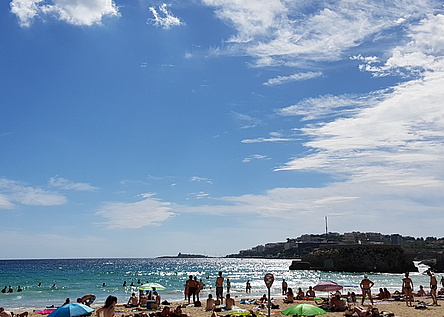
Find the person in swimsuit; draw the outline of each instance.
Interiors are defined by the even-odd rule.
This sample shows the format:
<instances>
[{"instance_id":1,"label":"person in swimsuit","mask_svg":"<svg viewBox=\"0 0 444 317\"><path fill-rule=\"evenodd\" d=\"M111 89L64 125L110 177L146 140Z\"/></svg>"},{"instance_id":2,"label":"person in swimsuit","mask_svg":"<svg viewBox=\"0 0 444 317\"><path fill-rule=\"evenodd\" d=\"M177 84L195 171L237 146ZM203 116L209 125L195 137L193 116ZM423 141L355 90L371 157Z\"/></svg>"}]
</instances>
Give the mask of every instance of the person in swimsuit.
<instances>
[{"instance_id":1,"label":"person in swimsuit","mask_svg":"<svg viewBox=\"0 0 444 317\"><path fill-rule=\"evenodd\" d=\"M205 311L213 311L215 307L215 301L212 296L212 294L210 294L209 293L208 298L206 302Z\"/></svg>"},{"instance_id":2,"label":"person in swimsuit","mask_svg":"<svg viewBox=\"0 0 444 317\"><path fill-rule=\"evenodd\" d=\"M293 303L294 301L294 294L292 290L292 288L288 288L286 295L287 295L284 299L284 303Z\"/></svg>"},{"instance_id":3,"label":"person in swimsuit","mask_svg":"<svg viewBox=\"0 0 444 317\"><path fill-rule=\"evenodd\" d=\"M362 291L362 306L364 303L364 299L365 301L366 296L368 296L370 300L372 305L374 304L373 301L373 299L371 293L371 287L375 284L370 280L369 280L367 275L364 275L364 279L361 281L360 286L360 287Z\"/></svg>"},{"instance_id":4,"label":"person in swimsuit","mask_svg":"<svg viewBox=\"0 0 444 317\"><path fill-rule=\"evenodd\" d=\"M193 298L193 304L195 303L196 299L196 295L198 284L197 280L192 278L194 277L191 275L190 274L189 278L186 283L187 284L188 292L187 296L188 302L189 304L190 302L191 295Z\"/></svg>"},{"instance_id":5,"label":"person in swimsuit","mask_svg":"<svg viewBox=\"0 0 444 317\"><path fill-rule=\"evenodd\" d=\"M222 277L222 273L220 270L218 273L218 276L215 283L216 287L216 299L221 301L220 302L222 305L224 297L223 296L223 289L224 277Z\"/></svg>"},{"instance_id":6,"label":"person in swimsuit","mask_svg":"<svg viewBox=\"0 0 444 317\"><path fill-rule=\"evenodd\" d=\"M114 317L115 313L115 306L117 303L117 297L111 295L106 298L104 306L96 310L96 313L97 317Z\"/></svg>"},{"instance_id":7,"label":"person in swimsuit","mask_svg":"<svg viewBox=\"0 0 444 317\"><path fill-rule=\"evenodd\" d=\"M312 287L313 286L309 286L309 288L306 293L306 297L310 298L314 298L315 297L315 293Z\"/></svg>"},{"instance_id":8,"label":"person in swimsuit","mask_svg":"<svg viewBox=\"0 0 444 317\"><path fill-rule=\"evenodd\" d=\"M235 305L235 300L232 298L231 298L230 294L227 294L226 297L225 306L226 304L225 309L228 310L232 310Z\"/></svg>"},{"instance_id":9,"label":"person in swimsuit","mask_svg":"<svg viewBox=\"0 0 444 317\"><path fill-rule=\"evenodd\" d=\"M402 280L403 281L402 288L407 306L411 307L412 306L413 296L413 283L411 279L409 277L409 273L407 272L406 271L405 276Z\"/></svg>"},{"instance_id":10,"label":"person in swimsuit","mask_svg":"<svg viewBox=\"0 0 444 317\"><path fill-rule=\"evenodd\" d=\"M430 277L430 295L432 298L434 307L435 306L439 306L437 302L437 285L438 283L436 278L434 274L429 270L428 269L427 273Z\"/></svg>"},{"instance_id":11,"label":"person in swimsuit","mask_svg":"<svg viewBox=\"0 0 444 317\"><path fill-rule=\"evenodd\" d=\"M288 287L288 285L286 281L284 280L286 279L283 279L282 284L282 295L286 295Z\"/></svg>"}]
</instances>

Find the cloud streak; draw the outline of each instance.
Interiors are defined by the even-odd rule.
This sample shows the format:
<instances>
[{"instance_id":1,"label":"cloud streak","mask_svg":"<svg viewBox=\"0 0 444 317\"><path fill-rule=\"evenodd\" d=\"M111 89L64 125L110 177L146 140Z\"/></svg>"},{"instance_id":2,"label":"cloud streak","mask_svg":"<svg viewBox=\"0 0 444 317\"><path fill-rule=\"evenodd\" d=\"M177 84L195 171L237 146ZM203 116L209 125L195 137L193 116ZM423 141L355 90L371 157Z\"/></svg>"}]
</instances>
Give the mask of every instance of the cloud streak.
<instances>
[{"instance_id":1,"label":"cloud streak","mask_svg":"<svg viewBox=\"0 0 444 317\"><path fill-rule=\"evenodd\" d=\"M272 78L263 84L267 86L272 86L284 84L291 82L298 81L306 80L316 78L322 76L322 72L307 72L305 73L301 73L295 74L288 76L277 76L276 78Z\"/></svg>"}]
</instances>

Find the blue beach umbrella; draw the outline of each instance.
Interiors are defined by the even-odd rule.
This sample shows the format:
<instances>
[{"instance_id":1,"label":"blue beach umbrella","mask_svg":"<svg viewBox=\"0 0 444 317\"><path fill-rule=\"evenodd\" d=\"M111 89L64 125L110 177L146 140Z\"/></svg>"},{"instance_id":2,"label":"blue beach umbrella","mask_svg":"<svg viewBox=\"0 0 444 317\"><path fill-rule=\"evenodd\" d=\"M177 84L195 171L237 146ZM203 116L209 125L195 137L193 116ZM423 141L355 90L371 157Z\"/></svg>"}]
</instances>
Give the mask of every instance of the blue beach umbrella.
<instances>
[{"instance_id":1,"label":"blue beach umbrella","mask_svg":"<svg viewBox=\"0 0 444 317\"><path fill-rule=\"evenodd\" d=\"M72 304L67 304L60 307L55 310L48 315L48 317L73 317L77 316L86 315L94 311L95 310L86 305L78 303L70 303Z\"/></svg>"}]
</instances>

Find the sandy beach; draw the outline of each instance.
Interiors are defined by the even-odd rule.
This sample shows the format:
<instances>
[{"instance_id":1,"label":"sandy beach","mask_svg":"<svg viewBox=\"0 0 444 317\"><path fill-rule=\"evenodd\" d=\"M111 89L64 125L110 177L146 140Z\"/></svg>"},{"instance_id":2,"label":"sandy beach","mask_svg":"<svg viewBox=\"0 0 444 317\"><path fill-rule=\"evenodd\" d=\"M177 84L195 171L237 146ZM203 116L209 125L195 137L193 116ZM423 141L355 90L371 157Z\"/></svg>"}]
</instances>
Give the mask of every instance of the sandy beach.
<instances>
[{"instance_id":1,"label":"sandy beach","mask_svg":"<svg viewBox=\"0 0 444 317\"><path fill-rule=\"evenodd\" d=\"M393 301L380 301L376 300L373 306L378 308L380 312L385 311L393 312L395 316L402 317L444 317L444 301L442 306L429 306L425 309L416 309L413 307L407 307L405 302ZM203 307L194 307L191 305L187 305L187 302L183 301L179 301L170 303L169 307L172 308L182 305L182 311L190 317L211 317L211 312L206 312ZM136 309L132 308L127 308L123 305L118 304L116 308L116 317L127 317L142 313L153 313L161 311L163 304L159 310L150 310L143 308ZM313 301L309 301L299 300L292 304L283 303L282 297L278 299L274 299L274 303L279 305L279 309L271 309L271 316L278 317L285 316L280 313L290 306L302 303L306 303L313 304ZM259 309L258 305L252 304L239 304L240 298L236 298L236 306L243 309L252 310L259 316L263 317L267 316L267 308L263 309ZM329 312L322 316L335 317L344 316L344 312ZM29 317L37 317L48 316L36 313L28 309ZM223 311L217 313L220 317L228 315L233 316L229 312ZM431 300L426 298L423 302L431 303ZM97 309L101 306L96 304L93 308ZM205 305L205 300L203 300L201 304ZM21 313L19 310L13 313ZM93 313L92 317L95 317L95 313ZM353 316L357 316L356 312Z\"/></svg>"}]
</instances>

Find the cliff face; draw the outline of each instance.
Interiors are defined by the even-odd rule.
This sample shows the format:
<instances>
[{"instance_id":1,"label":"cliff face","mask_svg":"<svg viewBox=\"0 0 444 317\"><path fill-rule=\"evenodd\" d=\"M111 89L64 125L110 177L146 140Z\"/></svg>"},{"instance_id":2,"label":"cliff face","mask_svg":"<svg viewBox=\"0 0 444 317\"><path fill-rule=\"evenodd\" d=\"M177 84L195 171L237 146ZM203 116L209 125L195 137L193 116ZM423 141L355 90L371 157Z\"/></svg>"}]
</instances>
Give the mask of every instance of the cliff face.
<instances>
[{"instance_id":1,"label":"cliff face","mask_svg":"<svg viewBox=\"0 0 444 317\"><path fill-rule=\"evenodd\" d=\"M310 263L312 268L322 270L353 272L373 272L396 273L412 272L417 270L413 263L413 259L405 254L403 250L400 246L372 245L337 245L335 246L323 247L315 250L303 258L302 260Z\"/></svg>"},{"instance_id":2,"label":"cliff face","mask_svg":"<svg viewBox=\"0 0 444 317\"><path fill-rule=\"evenodd\" d=\"M442 254L438 254L437 253L436 258L434 265L430 265L432 270L435 272L442 273L444 273L444 255Z\"/></svg>"}]
</instances>

